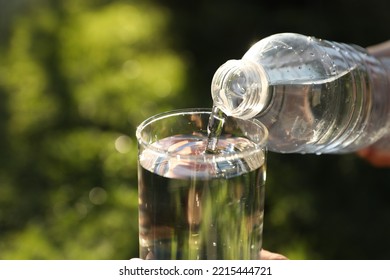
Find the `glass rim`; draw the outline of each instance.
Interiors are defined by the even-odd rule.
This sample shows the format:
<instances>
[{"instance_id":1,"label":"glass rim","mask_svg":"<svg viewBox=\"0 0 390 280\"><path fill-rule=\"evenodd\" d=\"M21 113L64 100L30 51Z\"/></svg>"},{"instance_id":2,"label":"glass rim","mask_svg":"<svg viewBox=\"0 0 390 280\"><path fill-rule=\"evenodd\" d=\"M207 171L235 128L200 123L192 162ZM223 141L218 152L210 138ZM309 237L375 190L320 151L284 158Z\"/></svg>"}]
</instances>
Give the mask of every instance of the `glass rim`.
<instances>
[{"instance_id":1,"label":"glass rim","mask_svg":"<svg viewBox=\"0 0 390 280\"><path fill-rule=\"evenodd\" d=\"M185 108L183 109L175 109L156 114L146 119L139 124L136 129L136 137L138 144L154 152L166 154L168 156L179 156L183 159L189 159L193 160L197 158L204 162L209 158L215 162L217 158L223 158L223 160L231 158L244 157L266 149L266 144L268 140L269 135L268 130L265 125L256 119L239 119L244 122L248 122L260 128L264 135L262 136L260 141L253 141L253 139L249 139L254 143L254 147L249 148L242 151L237 151L230 153L223 153L219 154L205 153L194 155L178 155L177 153L168 151L168 150L159 148L154 145L151 145L155 142L148 142L144 140L142 136L142 132L144 128L153 123L167 118L176 116L180 115L201 114L205 114L210 115L213 109L209 108ZM232 116L228 116L228 118L238 119L238 118Z\"/></svg>"}]
</instances>

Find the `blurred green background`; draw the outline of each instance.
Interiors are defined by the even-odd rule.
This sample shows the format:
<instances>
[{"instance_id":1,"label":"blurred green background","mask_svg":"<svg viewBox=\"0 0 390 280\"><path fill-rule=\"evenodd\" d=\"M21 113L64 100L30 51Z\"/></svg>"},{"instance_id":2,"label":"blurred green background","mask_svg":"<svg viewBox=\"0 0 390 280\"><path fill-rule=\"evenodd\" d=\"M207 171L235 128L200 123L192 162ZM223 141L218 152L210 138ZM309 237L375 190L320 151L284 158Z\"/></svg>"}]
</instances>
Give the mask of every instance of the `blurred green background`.
<instances>
[{"instance_id":1,"label":"blurred green background","mask_svg":"<svg viewBox=\"0 0 390 280\"><path fill-rule=\"evenodd\" d=\"M147 0L119 1L95 0L16 0L12 1L0 0L0 259L129 259L138 255L137 181L135 128L144 118L169 109L191 107L211 107L210 82L215 70L228 59L241 57L251 44L266 36L281 32L294 32L326 39L367 46L390 39L390 2L379 0L279 1L231 0L199 1ZM285 254L292 259L390 259L390 170L374 168L354 155L284 155L269 152L264 233L264 248Z\"/></svg>"}]
</instances>

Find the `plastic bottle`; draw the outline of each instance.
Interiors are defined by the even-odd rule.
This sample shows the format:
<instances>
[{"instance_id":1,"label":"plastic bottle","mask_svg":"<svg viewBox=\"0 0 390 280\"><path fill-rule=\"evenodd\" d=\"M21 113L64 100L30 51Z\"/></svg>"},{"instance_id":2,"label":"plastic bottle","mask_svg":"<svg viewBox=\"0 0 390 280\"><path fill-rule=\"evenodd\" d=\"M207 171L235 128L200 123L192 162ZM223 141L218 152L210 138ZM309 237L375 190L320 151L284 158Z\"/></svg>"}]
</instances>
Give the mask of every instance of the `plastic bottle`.
<instances>
[{"instance_id":1,"label":"plastic bottle","mask_svg":"<svg viewBox=\"0 0 390 280\"><path fill-rule=\"evenodd\" d=\"M229 60L216 71L212 83L212 94L214 105L226 114L245 119L257 118L269 128L269 151L288 153L344 153L355 151L373 144L385 137L390 137L390 60L379 59L368 54L366 50L358 46L328 41L293 33L283 33L270 36L254 44L240 60ZM390 150L390 141L381 141L381 149Z\"/></svg>"}]
</instances>

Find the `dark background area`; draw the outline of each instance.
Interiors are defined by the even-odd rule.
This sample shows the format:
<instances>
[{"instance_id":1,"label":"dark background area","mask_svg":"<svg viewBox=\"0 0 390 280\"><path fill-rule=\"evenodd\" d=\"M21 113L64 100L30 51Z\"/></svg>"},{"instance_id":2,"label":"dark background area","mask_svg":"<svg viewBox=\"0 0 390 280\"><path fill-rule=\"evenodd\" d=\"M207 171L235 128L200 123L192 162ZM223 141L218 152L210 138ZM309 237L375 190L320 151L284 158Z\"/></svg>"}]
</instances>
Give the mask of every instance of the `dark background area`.
<instances>
[{"instance_id":1,"label":"dark background area","mask_svg":"<svg viewBox=\"0 0 390 280\"><path fill-rule=\"evenodd\" d=\"M0 0L0 259L125 259L138 256L137 214L136 141L134 135L136 125L148 116L170 109L184 107L211 107L210 84L215 70L228 59L240 58L253 43L274 33L293 32L366 47L390 39L390 2L377 0L367 1L257 1L253 0L177 1L170 0L130 1L89 0L85 1L21 0L11 2ZM390 169L372 167L354 154L342 155L288 155L269 152L264 233L264 248L287 255L290 259L390 259Z\"/></svg>"}]
</instances>

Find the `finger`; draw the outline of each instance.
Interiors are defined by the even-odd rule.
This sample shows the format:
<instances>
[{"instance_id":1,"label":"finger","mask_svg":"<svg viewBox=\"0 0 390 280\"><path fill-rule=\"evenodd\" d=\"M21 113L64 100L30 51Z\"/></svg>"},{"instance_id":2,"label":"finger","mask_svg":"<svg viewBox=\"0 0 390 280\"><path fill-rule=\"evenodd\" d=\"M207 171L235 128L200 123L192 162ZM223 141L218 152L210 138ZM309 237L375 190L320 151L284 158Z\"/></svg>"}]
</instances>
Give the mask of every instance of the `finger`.
<instances>
[{"instance_id":1,"label":"finger","mask_svg":"<svg viewBox=\"0 0 390 280\"><path fill-rule=\"evenodd\" d=\"M360 157L364 159L372 165L376 167L383 168L390 167L390 153L388 152L379 152L374 149L368 148L367 149L361 150L356 153L360 156Z\"/></svg>"},{"instance_id":2,"label":"finger","mask_svg":"<svg viewBox=\"0 0 390 280\"><path fill-rule=\"evenodd\" d=\"M260 259L263 260L288 260L288 258L280 254L271 252L267 250L263 249L262 249L260 253Z\"/></svg>"},{"instance_id":3,"label":"finger","mask_svg":"<svg viewBox=\"0 0 390 280\"><path fill-rule=\"evenodd\" d=\"M373 46L368 47L367 50L369 53L377 57L389 57L390 55L390 40Z\"/></svg>"}]
</instances>

